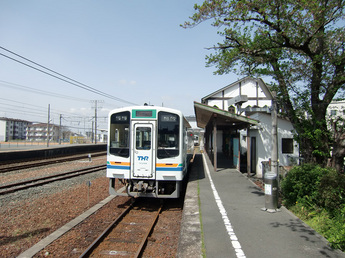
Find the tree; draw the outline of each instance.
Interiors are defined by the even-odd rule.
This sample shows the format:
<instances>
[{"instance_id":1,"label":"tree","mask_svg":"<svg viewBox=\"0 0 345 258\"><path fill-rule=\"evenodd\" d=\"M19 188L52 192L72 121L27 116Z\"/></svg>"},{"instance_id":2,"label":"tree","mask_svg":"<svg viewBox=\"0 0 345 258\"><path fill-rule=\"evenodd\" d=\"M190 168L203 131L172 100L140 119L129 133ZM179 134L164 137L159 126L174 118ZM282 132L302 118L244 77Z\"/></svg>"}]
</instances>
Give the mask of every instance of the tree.
<instances>
[{"instance_id":1,"label":"tree","mask_svg":"<svg viewBox=\"0 0 345 258\"><path fill-rule=\"evenodd\" d=\"M330 151L331 135L326 122L326 109L335 96L343 93L345 80L344 68L345 62L345 29L339 23L344 21L344 0L294 0L207 0L203 4L194 6L196 11L189 22L184 22L183 28L191 28L207 20L213 20L212 25L223 30L218 32L225 40L211 48L214 52L206 57L208 66L216 66L215 74L223 74L234 72L254 76L267 76L272 80L269 84L277 93L278 100L287 117L291 120L297 132L296 138L299 142L302 153L306 161L326 165Z\"/></svg>"},{"instance_id":2,"label":"tree","mask_svg":"<svg viewBox=\"0 0 345 258\"><path fill-rule=\"evenodd\" d=\"M340 117L336 117L335 119L331 118L329 121L329 125L331 126L331 130L333 138L332 158L331 163L332 167L333 167L339 172L344 172L344 167L345 145L345 123L344 119Z\"/></svg>"}]
</instances>

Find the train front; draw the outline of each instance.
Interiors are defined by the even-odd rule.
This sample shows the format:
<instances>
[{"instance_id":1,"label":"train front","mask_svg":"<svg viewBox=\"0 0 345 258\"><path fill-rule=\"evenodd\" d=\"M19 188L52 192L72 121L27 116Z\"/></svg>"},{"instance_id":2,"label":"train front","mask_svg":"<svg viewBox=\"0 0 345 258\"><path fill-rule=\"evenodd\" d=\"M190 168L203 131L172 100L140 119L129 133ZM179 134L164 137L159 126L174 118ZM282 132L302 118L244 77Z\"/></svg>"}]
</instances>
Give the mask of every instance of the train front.
<instances>
[{"instance_id":1,"label":"train front","mask_svg":"<svg viewBox=\"0 0 345 258\"><path fill-rule=\"evenodd\" d=\"M132 108L115 110L109 114L109 120L108 154L107 167L107 175L110 179L110 194L125 195L136 197L175 198L179 197L184 177L187 171L186 156L187 147L185 141L183 140L186 135L182 114L176 110L160 107L143 106Z\"/></svg>"}]
</instances>

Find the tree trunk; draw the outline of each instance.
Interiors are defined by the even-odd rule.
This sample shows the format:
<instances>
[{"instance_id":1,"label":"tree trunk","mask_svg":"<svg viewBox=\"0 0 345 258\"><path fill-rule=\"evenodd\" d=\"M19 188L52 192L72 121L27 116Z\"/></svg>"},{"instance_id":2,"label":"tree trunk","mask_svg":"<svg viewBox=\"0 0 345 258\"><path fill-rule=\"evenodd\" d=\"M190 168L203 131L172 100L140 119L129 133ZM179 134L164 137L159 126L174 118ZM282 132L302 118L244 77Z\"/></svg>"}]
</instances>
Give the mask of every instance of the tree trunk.
<instances>
[{"instance_id":1,"label":"tree trunk","mask_svg":"<svg viewBox=\"0 0 345 258\"><path fill-rule=\"evenodd\" d=\"M331 165L339 172L345 173L344 172L344 167L345 147L345 133L342 126L339 126L339 120L337 121L332 121L332 127L334 135L334 140L333 145Z\"/></svg>"}]
</instances>

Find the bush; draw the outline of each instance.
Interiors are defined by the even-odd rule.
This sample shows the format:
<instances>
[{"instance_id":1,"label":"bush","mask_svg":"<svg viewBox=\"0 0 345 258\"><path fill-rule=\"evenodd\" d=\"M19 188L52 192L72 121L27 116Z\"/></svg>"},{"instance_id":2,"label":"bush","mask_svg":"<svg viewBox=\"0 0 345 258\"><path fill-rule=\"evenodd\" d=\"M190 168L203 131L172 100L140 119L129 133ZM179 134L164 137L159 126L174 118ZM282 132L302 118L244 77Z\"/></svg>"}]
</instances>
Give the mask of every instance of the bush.
<instances>
[{"instance_id":1,"label":"bush","mask_svg":"<svg viewBox=\"0 0 345 258\"><path fill-rule=\"evenodd\" d=\"M337 173L334 169L329 169L327 174L324 175L321 179L318 191L319 191L319 201L318 205L324 208L328 211L335 216L345 207L345 175Z\"/></svg>"},{"instance_id":2,"label":"bush","mask_svg":"<svg viewBox=\"0 0 345 258\"><path fill-rule=\"evenodd\" d=\"M328 240L333 248L337 248L345 252L345 175L337 173L334 169L328 168L322 168L317 165L305 164L305 165L294 167L281 182L281 188L283 199L283 203L294 213Z\"/></svg>"},{"instance_id":3,"label":"bush","mask_svg":"<svg viewBox=\"0 0 345 258\"><path fill-rule=\"evenodd\" d=\"M290 207L294 205L299 201L301 202L307 198L309 202L313 202L318 196L318 191L321 179L323 175L327 173L327 169L321 168L320 166L311 164L305 164L301 166L297 166L290 170L286 177L282 180L281 185L281 189L283 198L283 202L285 206Z\"/></svg>"}]
</instances>

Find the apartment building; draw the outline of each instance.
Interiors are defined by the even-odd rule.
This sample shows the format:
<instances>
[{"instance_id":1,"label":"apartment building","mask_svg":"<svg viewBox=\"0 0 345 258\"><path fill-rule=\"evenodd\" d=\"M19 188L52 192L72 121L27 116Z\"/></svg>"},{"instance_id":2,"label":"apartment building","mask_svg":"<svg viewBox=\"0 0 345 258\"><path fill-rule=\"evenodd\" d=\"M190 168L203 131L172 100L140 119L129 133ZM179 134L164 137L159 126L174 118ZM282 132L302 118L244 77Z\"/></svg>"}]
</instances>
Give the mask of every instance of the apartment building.
<instances>
[{"instance_id":1,"label":"apartment building","mask_svg":"<svg viewBox=\"0 0 345 258\"><path fill-rule=\"evenodd\" d=\"M26 136L26 128L33 123L28 121L17 119L8 118L4 117L0 117L0 141L22 140L25 140Z\"/></svg>"},{"instance_id":2,"label":"apartment building","mask_svg":"<svg viewBox=\"0 0 345 258\"><path fill-rule=\"evenodd\" d=\"M48 132L48 128L47 123L39 123L35 124L32 124L27 127L26 136L26 140L31 141L47 141L47 138L49 134L49 140L50 142L58 141L59 137L59 126L52 124L49 125L49 133Z\"/></svg>"}]
</instances>

